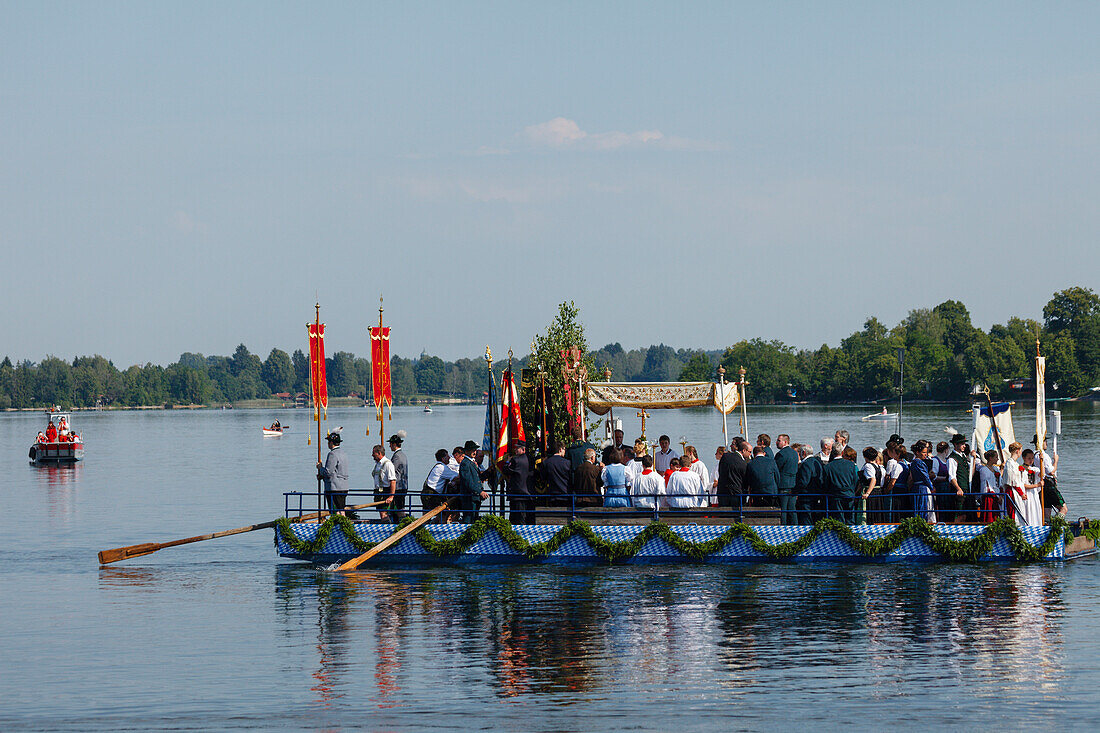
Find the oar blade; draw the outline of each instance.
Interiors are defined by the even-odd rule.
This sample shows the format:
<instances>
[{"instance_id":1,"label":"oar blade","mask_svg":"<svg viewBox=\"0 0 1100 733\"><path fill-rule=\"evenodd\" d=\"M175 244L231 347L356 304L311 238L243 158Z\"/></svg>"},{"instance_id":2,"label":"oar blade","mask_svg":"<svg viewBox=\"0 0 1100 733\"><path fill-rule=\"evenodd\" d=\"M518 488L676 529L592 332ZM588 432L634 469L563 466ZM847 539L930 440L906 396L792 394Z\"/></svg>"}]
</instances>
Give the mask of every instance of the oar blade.
<instances>
[{"instance_id":1,"label":"oar blade","mask_svg":"<svg viewBox=\"0 0 1100 733\"><path fill-rule=\"evenodd\" d=\"M161 547L156 543L144 543L137 545L99 551L98 558L101 565L108 564L122 560L154 553Z\"/></svg>"}]
</instances>

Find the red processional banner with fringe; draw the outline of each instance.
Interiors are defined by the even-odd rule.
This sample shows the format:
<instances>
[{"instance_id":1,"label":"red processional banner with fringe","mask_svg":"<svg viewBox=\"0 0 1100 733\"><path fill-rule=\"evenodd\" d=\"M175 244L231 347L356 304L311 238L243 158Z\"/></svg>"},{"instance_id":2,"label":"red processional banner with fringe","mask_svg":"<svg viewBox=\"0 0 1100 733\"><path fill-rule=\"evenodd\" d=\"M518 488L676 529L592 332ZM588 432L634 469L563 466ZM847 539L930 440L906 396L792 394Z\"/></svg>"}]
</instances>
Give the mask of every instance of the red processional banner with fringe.
<instances>
[{"instance_id":1,"label":"red processional banner with fringe","mask_svg":"<svg viewBox=\"0 0 1100 733\"><path fill-rule=\"evenodd\" d=\"M319 421L322 408L327 420L327 409L328 399L326 379L325 350L324 345L325 323L311 323L307 325L310 354L310 369L311 389L314 408L314 419Z\"/></svg>"},{"instance_id":2,"label":"red processional banner with fringe","mask_svg":"<svg viewBox=\"0 0 1100 733\"><path fill-rule=\"evenodd\" d=\"M390 327L370 327L372 362L372 377L374 401L378 418L382 416L383 405L389 405L392 419L392 396L390 368Z\"/></svg>"},{"instance_id":3,"label":"red processional banner with fringe","mask_svg":"<svg viewBox=\"0 0 1100 733\"><path fill-rule=\"evenodd\" d=\"M503 373L501 388L501 420L496 452L496 462L502 461L507 455L510 443L515 440L526 440L521 414L519 398L512 370L507 370Z\"/></svg>"}]
</instances>

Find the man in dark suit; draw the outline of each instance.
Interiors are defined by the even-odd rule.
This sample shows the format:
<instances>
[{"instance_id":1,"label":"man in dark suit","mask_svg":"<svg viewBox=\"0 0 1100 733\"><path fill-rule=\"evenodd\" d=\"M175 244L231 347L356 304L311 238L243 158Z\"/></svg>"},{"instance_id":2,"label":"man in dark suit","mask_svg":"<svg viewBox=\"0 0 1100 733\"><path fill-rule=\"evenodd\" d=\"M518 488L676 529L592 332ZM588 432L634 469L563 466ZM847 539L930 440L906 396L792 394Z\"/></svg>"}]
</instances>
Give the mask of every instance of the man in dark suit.
<instances>
[{"instance_id":1,"label":"man in dark suit","mask_svg":"<svg viewBox=\"0 0 1100 733\"><path fill-rule=\"evenodd\" d=\"M780 476L778 483L778 494L782 524L787 525L797 524L797 516L795 496L793 492L796 484L796 477L800 459L794 449L790 447L790 439L788 434L779 434L776 439L777 450L775 460Z\"/></svg>"},{"instance_id":2,"label":"man in dark suit","mask_svg":"<svg viewBox=\"0 0 1100 733\"><path fill-rule=\"evenodd\" d=\"M745 485L749 493L753 495L752 502L755 506L776 507L776 497L778 493L779 472L775 460L767 455L765 447L758 445L753 450L753 457L747 464L745 476Z\"/></svg>"},{"instance_id":3,"label":"man in dark suit","mask_svg":"<svg viewBox=\"0 0 1100 733\"><path fill-rule=\"evenodd\" d=\"M500 463L500 471L505 476L507 491L507 502L510 508L509 522L513 524L534 524L534 503L529 490L529 485L530 462L526 454L526 443L522 440L514 440L511 447L511 455Z\"/></svg>"},{"instance_id":4,"label":"man in dark suit","mask_svg":"<svg viewBox=\"0 0 1100 733\"><path fill-rule=\"evenodd\" d=\"M823 491L824 485L825 464L818 455L814 454L811 447L803 444L799 449L799 454L803 459L797 470L795 488L798 523L802 525L810 525L823 515L824 503Z\"/></svg>"},{"instance_id":5,"label":"man in dark suit","mask_svg":"<svg viewBox=\"0 0 1100 733\"><path fill-rule=\"evenodd\" d=\"M719 462L718 469L718 477L717 494L719 506L726 507L740 506L740 500L736 498L744 492L744 484L747 462L742 446L748 449L748 443L738 435L731 444L731 450L725 452Z\"/></svg>"},{"instance_id":6,"label":"man in dark suit","mask_svg":"<svg viewBox=\"0 0 1100 733\"><path fill-rule=\"evenodd\" d=\"M626 448L623 443L624 433L622 430L616 429L613 434L613 442L602 450L602 463L609 466L612 462L610 459L610 454L612 450L617 449L621 452Z\"/></svg>"},{"instance_id":7,"label":"man in dark suit","mask_svg":"<svg viewBox=\"0 0 1100 733\"><path fill-rule=\"evenodd\" d=\"M568 496L571 492L572 474L571 464L565 456L565 445L556 443L551 446L552 454L542 461L541 466L542 474L548 485L547 493L551 507L568 507L571 503Z\"/></svg>"}]
</instances>

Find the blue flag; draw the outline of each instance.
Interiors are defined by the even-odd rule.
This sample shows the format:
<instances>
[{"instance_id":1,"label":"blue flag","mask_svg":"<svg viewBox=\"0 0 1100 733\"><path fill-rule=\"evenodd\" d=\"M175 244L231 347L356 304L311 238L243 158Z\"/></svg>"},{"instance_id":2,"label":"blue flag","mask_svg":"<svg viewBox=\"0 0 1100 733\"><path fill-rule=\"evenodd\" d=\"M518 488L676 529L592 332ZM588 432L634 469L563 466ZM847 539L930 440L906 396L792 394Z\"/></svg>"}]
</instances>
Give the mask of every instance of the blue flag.
<instances>
[{"instance_id":1,"label":"blue flag","mask_svg":"<svg viewBox=\"0 0 1100 733\"><path fill-rule=\"evenodd\" d=\"M486 403L486 413L482 445L482 449L487 455L491 456L495 455L496 441L496 437L494 434L494 418L497 408L494 382L494 378L490 370L489 381L488 395Z\"/></svg>"}]
</instances>

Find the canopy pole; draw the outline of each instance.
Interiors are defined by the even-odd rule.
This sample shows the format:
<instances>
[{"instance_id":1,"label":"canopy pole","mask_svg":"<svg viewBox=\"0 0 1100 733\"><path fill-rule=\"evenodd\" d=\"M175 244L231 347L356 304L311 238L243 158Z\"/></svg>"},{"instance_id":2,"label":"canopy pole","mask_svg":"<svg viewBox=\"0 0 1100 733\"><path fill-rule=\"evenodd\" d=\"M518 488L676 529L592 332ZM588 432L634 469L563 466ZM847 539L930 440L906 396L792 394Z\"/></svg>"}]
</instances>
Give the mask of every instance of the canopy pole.
<instances>
[{"instance_id":1,"label":"canopy pole","mask_svg":"<svg viewBox=\"0 0 1100 733\"><path fill-rule=\"evenodd\" d=\"M742 427L746 441L747 441L749 433L747 425L747 411L745 389L746 382L745 379L746 370L742 365L739 369L740 381L740 399L742 411Z\"/></svg>"},{"instance_id":2,"label":"canopy pole","mask_svg":"<svg viewBox=\"0 0 1100 733\"><path fill-rule=\"evenodd\" d=\"M720 390L720 399L722 419L723 446L729 446L727 423L727 417L725 409L725 396L724 392L725 388L725 379L724 381L725 370L724 366L719 365L718 369Z\"/></svg>"}]
</instances>

